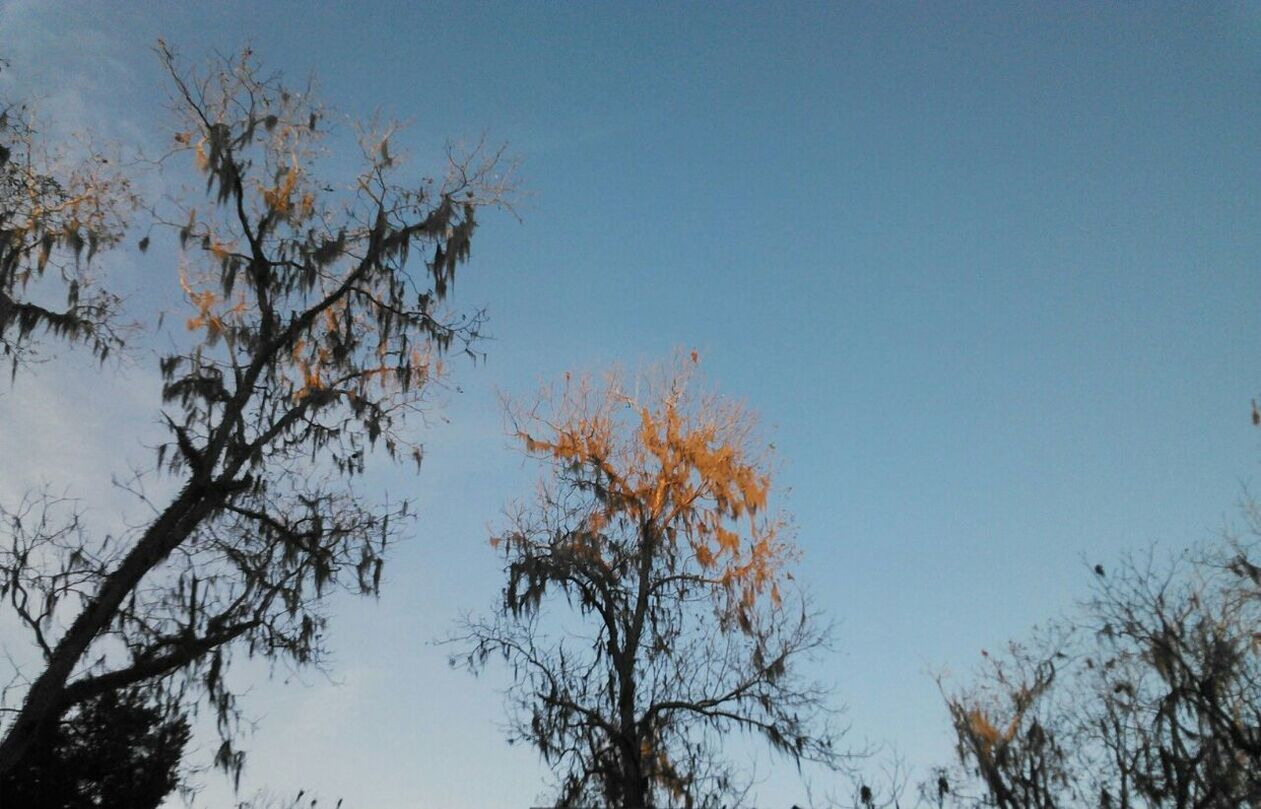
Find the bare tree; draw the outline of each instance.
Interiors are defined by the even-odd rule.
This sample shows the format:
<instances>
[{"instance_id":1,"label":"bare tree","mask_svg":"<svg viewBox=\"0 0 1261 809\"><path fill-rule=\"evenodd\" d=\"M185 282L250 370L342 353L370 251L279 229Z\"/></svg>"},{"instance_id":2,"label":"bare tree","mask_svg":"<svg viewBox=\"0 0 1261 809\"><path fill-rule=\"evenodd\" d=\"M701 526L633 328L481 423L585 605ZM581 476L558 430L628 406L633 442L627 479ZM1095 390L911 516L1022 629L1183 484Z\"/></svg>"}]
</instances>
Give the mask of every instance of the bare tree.
<instances>
[{"instance_id":1,"label":"bare tree","mask_svg":"<svg viewBox=\"0 0 1261 809\"><path fill-rule=\"evenodd\" d=\"M509 527L491 540L505 555L507 583L500 608L491 619L470 620L457 641L467 645L463 662L477 672L493 657L502 657L515 674L508 699L514 739L533 744L558 773L558 806L716 806L740 796L739 778L722 756L724 736L736 730L758 737L792 759L839 763L824 689L802 678L796 665L824 644L827 635L801 599L785 602L780 589L791 577L785 566L795 554L785 519L767 511L771 482L768 451L756 443L754 417L734 403L695 393L695 354L672 370L638 380L635 392L615 373L602 384L572 379L545 393L531 409L509 408L525 453L548 469L535 501L512 510Z\"/></svg>"},{"instance_id":2,"label":"bare tree","mask_svg":"<svg viewBox=\"0 0 1261 809\"><path fill-rule=\"evenodd\" d=\"M964 767L953 779L964 790L979 785L972 799L957 796L956 804L1003 807L1117 807L1191 809L1261 806L1261 571L1257 557L1259 524L1252 518L1248 536L1164 561L1154 552L1126 558L1116 570L1094 569L1095 593L1076 620L1062 623L1029 646L1013 646L1008 654L990 659L987 673L974 688L947 697Z\"/></svg>"},{"instance_id":3,"label":"bare tree","mask_svg":"<svg viewBox=\"0 0 1261 809\"><path fill-rule=\"evenodd\" d=\"M315 173L329 119L310 90L297 91L262 73L247 49L238 60L216 60L208 72L186 71L163 43L158 54L171 79L178 120L170 157L191 159L204 181L204 203L176 202L177 211L156 211L182 247L180 280L191 311L176 350L159 360L164 384L159 414L170 436L157 450L157 470L177 483L170 500L151 502L152 519L120 536L100 536L56 499L35 495L6 512L0 551L0 594L43 655L43 666L24 686L0 744L0 775L14 769L49 723L73 705L140 683L205 696L218 712L223 741L216 761L239 772L241 755L232 744L234 701L224 674L234 650L302 665L320 662L324 596L336 588L376 594L386 552L407 513L406 504L376 503L352 488L374 446L392 458L420 460L420 447L405 426L442 370L442 355L472 345L483 319L452 315L443 309L457 266L467 259L479 209L506 204L512 181L495 153L452 154L444 179L403 183L391 130L361 133L362 169L345 184ZM55 219L27 227L34 235L56 229ZM11 253L20 267L29 259L23 248Z\"/></svg>"}]
</instances>

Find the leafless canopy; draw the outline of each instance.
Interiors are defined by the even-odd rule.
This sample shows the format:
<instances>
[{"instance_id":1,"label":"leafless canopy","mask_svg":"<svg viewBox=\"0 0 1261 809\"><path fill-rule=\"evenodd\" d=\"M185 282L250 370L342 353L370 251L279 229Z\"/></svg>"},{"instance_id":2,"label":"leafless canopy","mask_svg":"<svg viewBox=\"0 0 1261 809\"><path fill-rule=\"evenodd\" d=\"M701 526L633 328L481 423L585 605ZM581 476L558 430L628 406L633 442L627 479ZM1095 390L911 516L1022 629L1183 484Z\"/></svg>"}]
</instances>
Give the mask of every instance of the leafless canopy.
<instances>
[{"instance_id":1,"label":"leafless canopy","mask_svg":"<svg viewBox=\"0 0 1261 809\"><path fill-rule=\"evenodd\" d=\"M964 769L955 776L957 804L1008 809L1090 807L1209 809L1261 806L1261 569L1257 563L1259 525L1253 515L1248 536L1163 562L1156 553L1128 558L1115 570L1095 569L1095 593L1077 621L1060 624L1029 646L1013 646L1008 654L990 659L988 674L975 687L948 697Z\"/></svg>"}]
</instances>

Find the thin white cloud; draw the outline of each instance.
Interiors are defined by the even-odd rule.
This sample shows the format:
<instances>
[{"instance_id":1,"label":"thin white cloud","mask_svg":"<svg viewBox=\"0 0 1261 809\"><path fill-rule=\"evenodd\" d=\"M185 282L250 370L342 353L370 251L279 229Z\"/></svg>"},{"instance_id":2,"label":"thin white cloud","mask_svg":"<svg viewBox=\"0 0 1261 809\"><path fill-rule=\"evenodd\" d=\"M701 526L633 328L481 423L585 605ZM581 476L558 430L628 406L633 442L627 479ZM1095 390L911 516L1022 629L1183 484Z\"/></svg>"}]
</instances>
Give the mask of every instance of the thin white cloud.
<instances>
[{"instance_id":1,"label":"thin white cloud","mask_svg":"<svg viewBox=\"0 0 1261 809\"><path fill-rule=\"evenodd\" d=\"M109 137L119 136L128 123L125 116L99 116L99 100L110 96L110 88L126 85L135 79L121 56L122 44L109 28L89 15L74 13L64 4L37 0L12 0L0 8L0 39L6 43L3 56L11 65L0 77L0 87L6 95L34 101L37 113L53 135L65 136L78 132L91 130Z\"/></svg>"}]
</instances>

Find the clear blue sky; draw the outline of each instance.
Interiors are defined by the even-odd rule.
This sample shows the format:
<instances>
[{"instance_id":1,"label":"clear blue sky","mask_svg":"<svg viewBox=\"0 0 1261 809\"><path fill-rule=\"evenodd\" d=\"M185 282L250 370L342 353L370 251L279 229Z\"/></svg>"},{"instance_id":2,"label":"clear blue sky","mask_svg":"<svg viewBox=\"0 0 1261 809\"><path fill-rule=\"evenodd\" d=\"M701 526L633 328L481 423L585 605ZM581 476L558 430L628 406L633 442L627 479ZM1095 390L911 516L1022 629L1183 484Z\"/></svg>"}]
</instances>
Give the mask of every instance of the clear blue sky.
<instances>
[{"instance_id":1,"label":"clear blue sky","mask_svg":"<svg viewBox=\"0 0 1261 809\"><path fill-rule=\"evenodd\" d=\"M949 758L945 716L930 672L967 670L980 652L1067 608L1085 590L1084 566L1156 539L1175 546L1211 536L1256 475L1260 435L1247 424L1249 399L1261 392L1261 4L485 4L222 2L197 4L0 2L0 40L14 64L8 85L42 94L49 108L119 136L163 137L151 127L165 93L150 46L161 35L190 57L251 43L268 64L298 80L314 70L329 101L355 115L382 109L411 122L407 137L421 166L449 136L509 142L530 192L519 223L504 215L487 219L457 288L457 304L487 306L494 336L486 366L458 368L462 389L430 432L423 475L388 474L380 485L419 498L423 516L415 538L397 552L381 602L343 605L331 633L339 685L257 685L246 707L261 718L245 783L345 796L351 806L525 807L540 792L542 769L529 751L507 748L498 727L500 679L447 671L442 651L427 646L461 610L486 608L499 590L498 563L485 544L486 524L533 479L502 437L494 392L524 393L566 369L656 361L678 346L699 347L709 379L758 410L773 432L805 556L803 579L840 625L837 656L825 666L859 737L893 741L915 766ZM760 791L758 804L786 806L803 795L782 767ZM98 378L151 407L145 368L129 382ZM145 452L116 428L83 442L120 441L139 460ZM49 396L83 395L47 371ZM173 284L174 266L142 266L140 271ZM208 797L226 794L215 776L206 776Z\"/></svg>"}]
</instances>

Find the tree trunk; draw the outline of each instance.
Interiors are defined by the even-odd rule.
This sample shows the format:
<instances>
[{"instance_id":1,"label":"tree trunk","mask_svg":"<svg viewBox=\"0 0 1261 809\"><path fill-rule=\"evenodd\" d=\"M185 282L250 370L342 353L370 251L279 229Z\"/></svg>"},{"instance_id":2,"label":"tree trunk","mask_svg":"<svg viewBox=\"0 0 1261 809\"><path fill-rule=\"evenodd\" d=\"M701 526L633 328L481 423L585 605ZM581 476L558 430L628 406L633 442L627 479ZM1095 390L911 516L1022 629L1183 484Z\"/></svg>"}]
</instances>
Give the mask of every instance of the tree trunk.
<instances>
[{"instance_id":1,"label":"tree trunk","mask_svg":"<svg viewBox=\"0 0 1261 809\"><path fill-rule=\"evenodd\" d=\"M55 647L44 670L31 686L16 719L0 742L0 777L13 771L49 722L54 720L66 709L65 694L68 681L90 645L111 622L123 602L145 575L191 534L196 527L216 506L216 499L209 487L190 483L151 525L117 569L105 579L96 597L87 603Z\"/></svg>"},{"instance_id":2,"label":"tree trunk","mask_svg":"<svg viewBox=\"0 0 1261 809\"><path fill-rule=\"evenodd\" d=\"M620 791L621 809L649 809L651 793L643 762L642 745L633 729L628 733L623 734L623 748Z\"/></svg>"},{"instance_id":3,"label":"tree trunk","mask_svg":"<svg viewBox=\"0 0 1261 809\"><path fill-rule=\"evenodd\" d=\"M636 669L638 652L643 634L650 588L650 577L657 547L653 526L646 524L641 526L639 534L640 540L636 602L626 634L624 657L618 666L619 684L619 698L618 711L623 745L622 768L622 797L624 809L649 809L651 794L644 758L645 753L636 714Z\"/></svg>"},{"instance_id":4,"label":"tree trunk","mask_svg":"<svg viewBox=\"0 0 1261 809\"><path fill-rule=\"evenodd\" d=\"M623 773L624 800L622 809L649 809L648 798L649 791L647 781L640 772L638 756L632 759L632 771Z\"/></svg>"}]
</instances>

